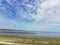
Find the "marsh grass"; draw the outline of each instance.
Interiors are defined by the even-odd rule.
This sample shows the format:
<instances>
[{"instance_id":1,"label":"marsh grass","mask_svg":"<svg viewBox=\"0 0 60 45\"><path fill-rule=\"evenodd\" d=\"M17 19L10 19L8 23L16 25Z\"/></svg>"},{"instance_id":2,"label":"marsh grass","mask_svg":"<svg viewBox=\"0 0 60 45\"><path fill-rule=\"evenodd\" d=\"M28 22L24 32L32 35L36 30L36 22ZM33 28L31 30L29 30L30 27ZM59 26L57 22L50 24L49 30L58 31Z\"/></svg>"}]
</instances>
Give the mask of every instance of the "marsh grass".
<instances>
[{"instance_id":1,"label":"marsh grass","mask_svg":"<svg viewBox=\"0 0 60 45\"><path fill-rule=\"evenodd\" d=\"M0 44L1 45L10 45L8 44Z\"/></svg>"},{"instance_id":2,"label":"marsh grass","mask_svg":"<svg viewBox=\"0 0 60 45\"><path fill-rule=\"evenodd\" d=\"M21 45L19 44L23 45L21 44L28 45L60 45L60 38L52 38L46 37L48 38L44 37L24 37L12 36L0 36L0 41L10 42L15 43L18 45L18 44Z\"/></svg>"}]
</instances>

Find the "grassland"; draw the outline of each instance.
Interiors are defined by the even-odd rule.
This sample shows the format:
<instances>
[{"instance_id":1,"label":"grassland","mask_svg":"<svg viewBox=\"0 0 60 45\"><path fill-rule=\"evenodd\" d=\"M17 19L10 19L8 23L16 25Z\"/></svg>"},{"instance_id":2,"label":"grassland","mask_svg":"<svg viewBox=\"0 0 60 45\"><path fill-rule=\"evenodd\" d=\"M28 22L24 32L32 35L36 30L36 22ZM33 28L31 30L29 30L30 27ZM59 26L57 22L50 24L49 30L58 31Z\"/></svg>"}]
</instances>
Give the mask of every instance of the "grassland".
<instances>
[{"instance_id":1,"label":"grassland","mask_svg":"<svg viewBox=\"0 0 60 45\"><path fill-rule=\"evenodd\" d=\"M8 44L0 44L1 45L10 45Z\"/></svg>"},{"instance_id":2,"label":"grassland","mask_svg":"<svg viewBox=\"0 0 60 45\"><path fill-rule=\"evenodd\" d=\"M24 37L12 36L0 36L0 42L4 42L11 43L14 43L9 45L60 45L60 38L55 38L43 37ZM0 44L0 45L4 45L5 44Z\"/></svg>"}]
</instances>

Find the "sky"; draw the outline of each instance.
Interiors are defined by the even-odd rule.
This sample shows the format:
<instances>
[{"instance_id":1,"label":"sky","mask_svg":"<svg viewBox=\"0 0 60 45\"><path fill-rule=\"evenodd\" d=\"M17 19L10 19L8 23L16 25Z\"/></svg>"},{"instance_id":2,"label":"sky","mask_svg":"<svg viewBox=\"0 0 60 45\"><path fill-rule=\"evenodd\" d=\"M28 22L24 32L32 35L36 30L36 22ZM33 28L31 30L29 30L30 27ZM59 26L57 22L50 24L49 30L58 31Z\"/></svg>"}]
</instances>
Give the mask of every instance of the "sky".
<instances>
[{"instance_id":1,"label":"sky","mask_svg":"<svg viewBox=\"0 0 60 45\"><path fill-rule=\"evenodd\" d=\"M60 32L60 0L0 0L0 29L10 29L23 30L37 31L49 31Z\"/></svg>"}]
</instances>

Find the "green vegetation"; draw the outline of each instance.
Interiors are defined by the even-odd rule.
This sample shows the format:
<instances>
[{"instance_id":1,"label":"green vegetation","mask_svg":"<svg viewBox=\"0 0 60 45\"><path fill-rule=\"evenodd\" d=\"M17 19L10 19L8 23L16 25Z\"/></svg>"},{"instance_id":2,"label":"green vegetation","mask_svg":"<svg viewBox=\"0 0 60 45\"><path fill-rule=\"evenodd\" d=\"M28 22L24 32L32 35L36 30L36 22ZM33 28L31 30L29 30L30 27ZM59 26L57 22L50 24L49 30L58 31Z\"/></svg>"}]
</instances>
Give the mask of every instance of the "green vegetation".
<instances>
[{"instance_id":1,"label":"green vegetation","mask_svg":"<svg viewBox=\"0 0 60 45\"><path fill-rule=\"evenodd\" d=\"M44 37L24 37L12 36L0 36L0 41L6 42L15 43L17 45L60 45L60 38L50 38L46 37L48 38Z\"/></svg>"},{"instance_id":2,"label":"green vegetation","mask_svg":"<svg viewBox=\"0 0 60 45\"><path fill-rule=\"evenodd\" d=\"M0 44L1 45L9 45L7 44Z\"/></svg>"}]
</instances>

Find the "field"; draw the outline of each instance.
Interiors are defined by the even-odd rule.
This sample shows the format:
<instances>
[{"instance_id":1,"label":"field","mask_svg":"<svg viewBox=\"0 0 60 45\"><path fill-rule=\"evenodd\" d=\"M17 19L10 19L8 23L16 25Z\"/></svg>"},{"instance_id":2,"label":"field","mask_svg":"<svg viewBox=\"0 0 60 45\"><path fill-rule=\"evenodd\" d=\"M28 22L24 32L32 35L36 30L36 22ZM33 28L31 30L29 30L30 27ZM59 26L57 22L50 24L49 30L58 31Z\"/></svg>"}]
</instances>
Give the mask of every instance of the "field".
<instances>
[{"instance_id":1,"label":"field","mask_svg":"<svg viewBox=\"0 0 60 45\"><path fill-rule=\"evenodd\" d=\"M60 38L49 38L49 37L46 38L46 37L18 37L18 36L0 36L0 45L60 45ZM1 42L4 42L4 43L1 43ZM4 44L5 43L5 44ZM11 43L11 44L10 44Z\"/></svg>"}]
</instances>

